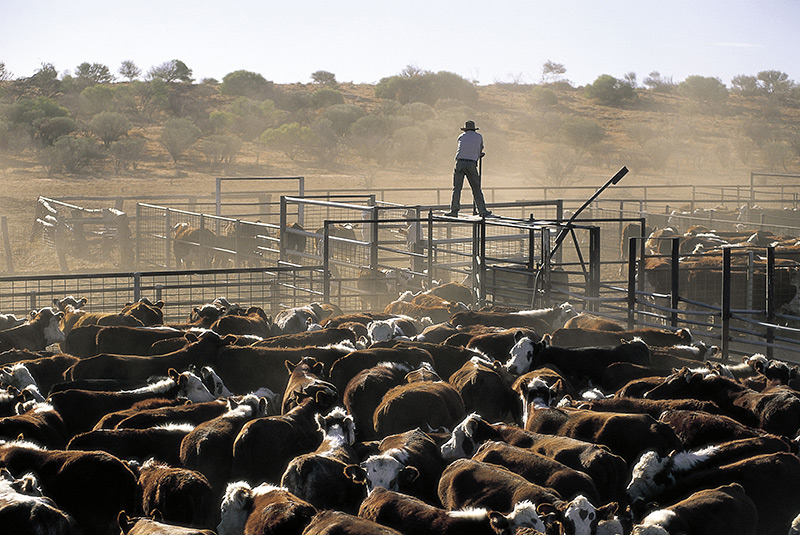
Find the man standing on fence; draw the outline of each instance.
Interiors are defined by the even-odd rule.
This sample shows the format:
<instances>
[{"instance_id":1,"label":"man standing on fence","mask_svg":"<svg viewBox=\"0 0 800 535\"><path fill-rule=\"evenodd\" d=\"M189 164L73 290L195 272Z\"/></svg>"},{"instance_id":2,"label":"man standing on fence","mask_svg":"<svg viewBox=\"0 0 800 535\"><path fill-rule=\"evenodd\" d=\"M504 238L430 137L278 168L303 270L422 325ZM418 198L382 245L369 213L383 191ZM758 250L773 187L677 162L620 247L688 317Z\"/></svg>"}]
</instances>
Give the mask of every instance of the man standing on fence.
<instances>
[{"instance_id":1,"label":"man standing on fence","mask_svg":"<svg viewBox=\"0 0 800 535\"><path fill-rule=\"evenodd\" d=\"M460 199L465 175L472 190L473 199L478 213L481 217L489 217L493 214L486 209L484 197L481 188L481 179L478 169L478 162L484 155L484 147L482 135L478 133L474 121L468 120L461 129L463 133L458 137L458 145L455 160L455 165L453 177L453 188L450 211L444 214L451 217L456 217L460 209Z\"/></svg>"}]
</instances>

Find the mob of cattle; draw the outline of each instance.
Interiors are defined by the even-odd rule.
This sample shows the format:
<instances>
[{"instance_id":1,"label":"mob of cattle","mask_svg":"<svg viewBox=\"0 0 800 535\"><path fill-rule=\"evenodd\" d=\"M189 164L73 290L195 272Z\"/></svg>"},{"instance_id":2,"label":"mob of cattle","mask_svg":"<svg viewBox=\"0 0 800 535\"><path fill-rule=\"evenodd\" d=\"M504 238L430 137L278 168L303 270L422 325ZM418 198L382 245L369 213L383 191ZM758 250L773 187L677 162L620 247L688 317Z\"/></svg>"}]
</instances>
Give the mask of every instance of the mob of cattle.
<instances>
[{"instance_id":1,"label":"mob of cattle","mask_svg":"<svg viewBox=\"0 0 800 535\"><path fill-rule=\"evenodd\" d=\"M736 365L724 365L714 358L719 349L694 341L689 330L627 329L614 322L574 310L568 303L529 312L496 307L472 310L458 302L472 302L469 288L451 282L418 294L404 294L384 310L345 315L335 305L315 303L283 310L272 317L256 306L244 307L221 298L195 308L183 324L163 325L164 303L143 299L112 315L85 312L86 299L65 296L21 322L12 316L0 336L0 532L20 534L374 534L537 534L566 535L788 534L800 530L800 462L797 438L800 427L800 385L795 367L754 354Z\"/></svg>"},{"instance_id":2,"label":"mob of cattle","mask_svg":"<svg viewBox=\"0 0 800 535\"><path fill-rule=\"evenodd\" d=\"M765 247L775 247L775 293L773 305L775 311L794 316L800 316L800 238L778 235L766 230L746 229L740 226L730 230L711 229L701 225L693 225L681 232L676 225L653 229L630 223L623 228L620 245L621 260L628 260L630 237L644 237L645 257L643 267L646 275L644 290L663 294L672 293L671 262L672 242L677 239L680 270L680 293L711 306L720 306L722 290L722 249L730 247L732 251L731 292L733 309L764 310L766 297L766 266ZM749 257L740 253L753 252L752 263ZM690 303L688 308L698 308L696 304Z\"/></svg>"}]
</instances>

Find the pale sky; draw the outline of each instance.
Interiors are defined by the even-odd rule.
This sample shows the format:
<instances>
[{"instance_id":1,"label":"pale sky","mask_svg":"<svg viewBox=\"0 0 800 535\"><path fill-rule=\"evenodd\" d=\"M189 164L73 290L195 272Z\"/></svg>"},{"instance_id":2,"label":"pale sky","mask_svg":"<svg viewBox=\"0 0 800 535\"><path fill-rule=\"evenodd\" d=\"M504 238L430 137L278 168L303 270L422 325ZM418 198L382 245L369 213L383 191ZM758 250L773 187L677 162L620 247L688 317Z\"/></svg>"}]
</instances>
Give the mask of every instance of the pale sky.
<instances>
[{"instance_id":1,"label":"pale sky","mask_svg":"<svg viewBox=\"0 0 800 535\"><path fill-rule=\"evenodd\" d=\"M0 59L15 78L31 76L43 63L52 63L60 73L71 72L82 62L106 64L115 75L123 60L132 60L142 71L176 58L193 70L194 79L217 78L239 69L256 72L277 83L310 82L310 74L318 70L333 72L339 82L373 83L401 72L409 64L428 71L450 71L481 84L516 81L535 83L540 80L542 64L549 60L566 66L566 77L576 85L586 85L605 73L619 78L634 71L640 82L653 70L677 83L691 75L716 76L729 86L731 78L739 74L754 75L763 70L781 70L800 83L800 0L464 0L460 1L418 0L389 1L379 0L130 0L123 2L108 0L0 0Z\"/></svg>"}]
</instances>

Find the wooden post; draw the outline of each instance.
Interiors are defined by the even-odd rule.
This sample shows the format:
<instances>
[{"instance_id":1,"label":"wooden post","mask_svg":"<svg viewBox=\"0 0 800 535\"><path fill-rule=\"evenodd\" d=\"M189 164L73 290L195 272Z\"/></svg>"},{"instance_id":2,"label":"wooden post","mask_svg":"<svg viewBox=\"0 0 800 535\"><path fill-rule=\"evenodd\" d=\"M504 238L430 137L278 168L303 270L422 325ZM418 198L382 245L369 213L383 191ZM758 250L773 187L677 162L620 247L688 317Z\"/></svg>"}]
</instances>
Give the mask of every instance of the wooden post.
<instances>
[{"instance_id":1,"label":"wooden post","mask_svg":"<svg viewBox=\"0 0 800 535\"><path fill-rule=\"evenodd\" d=\"M14 272L13 263L12 253L10 243L7 220L7 216L2 216L0 219L0 227L2 232L3 238L3 242L5 251L6 263L6 269L7 273L11 274Z\"/></svg>"}]
</instances>

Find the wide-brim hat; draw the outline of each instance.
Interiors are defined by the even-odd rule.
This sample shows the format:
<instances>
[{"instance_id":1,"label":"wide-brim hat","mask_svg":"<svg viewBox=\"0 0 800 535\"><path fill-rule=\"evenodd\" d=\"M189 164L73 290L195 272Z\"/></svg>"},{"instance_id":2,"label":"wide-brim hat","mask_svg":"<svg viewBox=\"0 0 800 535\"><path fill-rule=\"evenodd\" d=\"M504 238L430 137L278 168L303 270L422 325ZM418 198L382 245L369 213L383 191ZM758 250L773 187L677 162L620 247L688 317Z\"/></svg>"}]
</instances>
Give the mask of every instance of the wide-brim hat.
<instances>
[{"instance_id":1,"label":"wide-brim hat","mask_svg":"<svg viewBox=\"0 0 800 535\"><path fill-rule=\"evenodd\" d=\"M474 131L479 129L475 126L475 121L468 120L467 122L466 120L464 127L461 128L462 131Z\"/></svg>"}]
</instances>

